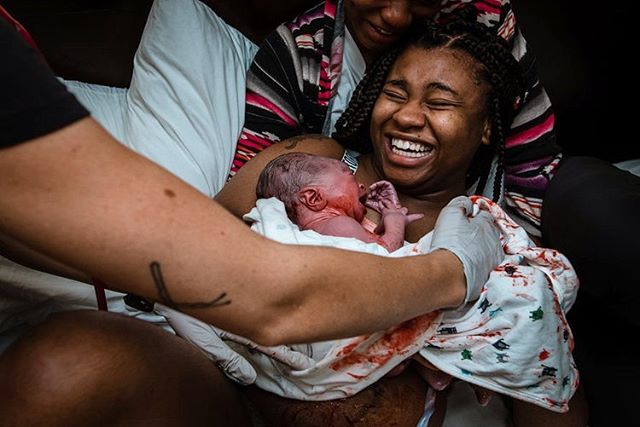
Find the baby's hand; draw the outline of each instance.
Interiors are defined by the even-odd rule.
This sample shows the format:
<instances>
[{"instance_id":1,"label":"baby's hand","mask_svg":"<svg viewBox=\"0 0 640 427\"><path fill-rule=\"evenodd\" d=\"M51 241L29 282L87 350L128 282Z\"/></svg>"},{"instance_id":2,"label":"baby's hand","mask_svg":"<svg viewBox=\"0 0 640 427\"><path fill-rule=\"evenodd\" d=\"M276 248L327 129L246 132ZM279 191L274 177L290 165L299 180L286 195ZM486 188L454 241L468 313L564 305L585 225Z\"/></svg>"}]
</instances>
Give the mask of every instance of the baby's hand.
<instances>
[{"instance_id":1,"label":"baby's hand","mask_svg":"<svg viewBox=\"0 0 640 427\"><path fill-rule=\"evenodd\" d=\"M396 190L390 182L382 180L374 183L369 188L369 193L365 205L379 213L382 214L382 209L387 206L394 206L400 209L401 205Z\"/></svg>"},{"instance_id":2,"label":"baby's hand","mask_svg":"<svg viewBox=\"0 0 640 427\"><path fill-rule=\"evenodd\" d=\"M408 209L399 205L394 205L393 202L388 199L381 199L380 206L381 221L380 222L374 231L377 234L383 234L387 230L394 228L401 230L404 236L404 230L408 224L419 219L423 218L424 215L420 213L408 213Z\"/></svg>"}]
</instances>

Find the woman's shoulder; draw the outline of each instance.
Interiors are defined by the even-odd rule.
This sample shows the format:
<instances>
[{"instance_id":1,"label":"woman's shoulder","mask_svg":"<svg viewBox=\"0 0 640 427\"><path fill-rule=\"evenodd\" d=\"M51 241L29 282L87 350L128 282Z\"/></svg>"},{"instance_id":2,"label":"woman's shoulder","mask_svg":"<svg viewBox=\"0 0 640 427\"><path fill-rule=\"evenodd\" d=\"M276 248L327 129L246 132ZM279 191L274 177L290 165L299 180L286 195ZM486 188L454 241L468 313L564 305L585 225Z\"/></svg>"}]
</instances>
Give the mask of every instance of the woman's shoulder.
<instances>
[{"instance_id":1,"label":"woman's shoulder","mask_svg":"<svg viewBox=\"0 0 640 427\"><path fill-rule=\"evenodd\" d=\"M344 153L344 147L334 140L323 135L307 134L293 137L274 144L260 152L237 171L233 178L225 185L215 198L218 202L237 216L241 217L253 207L256 198L255 193L256 185L260 174L266 165L273 159L283 154L293 152L301 152L338 159L341 159Z\"/></svg>"},{"instance_id":2,"label":"woman's shoulder","mask_svg":"<svg viewBox=\"0 0 640 427\"><path fill-rule=\"evenodd\" d=\"M276 157L281 154L292 151L295 152L305 152L311 154L341 159L346 149L334 139L320 134L306 134L296 136L282 141L269 148L273 151L272 156Z\"/></svg>"}]
</instances>

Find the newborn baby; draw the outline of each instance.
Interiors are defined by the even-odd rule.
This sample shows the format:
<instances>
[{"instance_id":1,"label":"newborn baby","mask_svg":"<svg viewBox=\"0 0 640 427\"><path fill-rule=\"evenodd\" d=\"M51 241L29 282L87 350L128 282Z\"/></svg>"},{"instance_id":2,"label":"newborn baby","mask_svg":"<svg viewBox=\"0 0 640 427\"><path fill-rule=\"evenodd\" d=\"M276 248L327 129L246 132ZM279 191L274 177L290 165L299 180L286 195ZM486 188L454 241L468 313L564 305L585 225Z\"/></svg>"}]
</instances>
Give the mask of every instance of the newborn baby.
<instances>
[{"instance_id":1,"label":"newborn baby","mask_svg":"<svg viewBox=\"0 0 640 427\"><path fill-rule=\"evenodd\" d=\"M391 253L403 246L406 225L415 220L422 218L423 214L408 214L407 209L401 206L396 192L392 184L386 181L380 181L372 184L368 194L364 185L358 182L346 164L331 158L296 152L282 155L269 162L259 177L256 193L258 199L277 198L284 204L288 217L303 230L313 230L323 235L355 238L368 243L377 243L383 246ZM365 205L377 211L381 216L380 225L369 231L363 223L366 212Z\"/></svg>"}]
</instances>

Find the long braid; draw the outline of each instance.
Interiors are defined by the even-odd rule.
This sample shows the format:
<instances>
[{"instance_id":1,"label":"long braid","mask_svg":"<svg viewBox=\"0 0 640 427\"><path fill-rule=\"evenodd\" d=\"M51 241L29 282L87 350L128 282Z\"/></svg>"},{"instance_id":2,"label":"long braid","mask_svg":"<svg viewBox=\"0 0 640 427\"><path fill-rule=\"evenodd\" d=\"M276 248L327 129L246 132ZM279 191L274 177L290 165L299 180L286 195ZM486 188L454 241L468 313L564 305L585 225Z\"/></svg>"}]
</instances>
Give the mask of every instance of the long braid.
<instances>
[{"instance_id":1,"label":"long braid","mask_svg":"<svg viewBox=\"0 0 640 427\"><path fill-rule=\"evenodd\" d=\"M361 152L367 152L371 151L371 146L369 138L369 126L372 110L377 98L382 90L389 71L402 51L396 49L389 52L377 60L358 85L353 94L348 107L338 120L336 124L336 131L332 136L346 147Z\"/></svg>"},{"instance_id":2,"label":"long braid","mask_svg":"<svg viewBox=\"0 0 640 427\"><path fill-rule=\"evenodd\" d=\"M468 171L466 183L468 187L479 180L477 190L481 193L488 180L493 156L497 154L498 166L493 184L493 200L500 200L502 185L505 135L510 126L524 95L522 72L518 63L512 55L506 41L492 33L487 27L470 18L475 15L462 10L457 18L441 26L431 22L423 27L420 34L413 33L404 49L390 52L379 60L365 76L357 88L347 109L338 121L334 137L346 147L365 153L372 150L369 134L369 124L374 104L382 89L389 71L400 54L410 47L420 47L424 49L446 48L465 52L477 61L479 66L475 67L475 77L480 82L485 81L490 89L486 106L491 125L490 146L480 146Z\"/></svg>"},{"instance_id":3,"label":"long braid","mask_svg":"<svg viewBox=\"0 0 640 427\"><path fill-rule=\"evenodd\" d=\"M517 62L511 53L505 40L494 35L484 26L472 21L457 20L449 23L445 26L444 31L456 34L447 46L451 48L462 50L470 55L482 65L478 78L489 83L491 89L487 104L491 125L491 134L490 139L491 155L483 147L478 151L470 168L467 181L468 186L479 178L477 191L481 193L489 178L492 156L497 155L497 166L492 188L493 200L497 202L501 198L502 188L502 177L504 173L503 163L505 136L516 112L516 105L524 95L523 90L522 73Z\"/></svg>"},{"instance_id":4,"label":"long braid","mask_svg":"<svg viewBox=\"0 0 640 427\"><path fill-rule=\"evenodd\" d=\"M497 159L497 166L493 186L493 195L492 200L497 203L500 199L502 191L502 177L504 172L503 161L505 147L504 143L496 143ZM506 133L502 123L502 115L496 114L493 121L493 128L496 134L496 141L504 141L505 135ZM498 110L500 101L498 97L494 97L494 108Z\"/></svg>"}]
</instances>

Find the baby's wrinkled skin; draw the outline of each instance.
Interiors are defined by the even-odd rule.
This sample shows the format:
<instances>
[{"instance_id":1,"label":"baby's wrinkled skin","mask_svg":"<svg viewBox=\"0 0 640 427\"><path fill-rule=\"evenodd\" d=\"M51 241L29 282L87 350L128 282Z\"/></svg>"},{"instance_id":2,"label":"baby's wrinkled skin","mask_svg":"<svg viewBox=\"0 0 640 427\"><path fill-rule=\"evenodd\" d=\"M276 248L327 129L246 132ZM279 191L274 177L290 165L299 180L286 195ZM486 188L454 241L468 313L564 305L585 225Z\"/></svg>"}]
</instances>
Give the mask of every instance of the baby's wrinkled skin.
<instances>
[{"instance_id":1,"label":"baby's wrinkled skin","mask_svg":"<svg viewBox=\"0 0 640 427\"><path fill-rule=\"evenodd\" d=\"M292 217L299 227L304 230L310 229L324 235L355 238L368 243L378 243L392 253L403 245L406 226L413 221L422 218L423 214L409 214L407 208L403 207L392 184L387 181L377 181L367 189L362 183L358 182L346 165L337 160L319 156L309 157L319 172L308 178L308 183L297 190L297 194L289 195L296 201ZM380 214L380 223L372 230L368 230L363 224L367 206Z\"/></svg>"}]
</instances>

